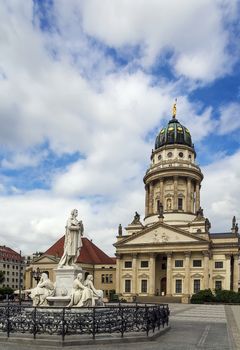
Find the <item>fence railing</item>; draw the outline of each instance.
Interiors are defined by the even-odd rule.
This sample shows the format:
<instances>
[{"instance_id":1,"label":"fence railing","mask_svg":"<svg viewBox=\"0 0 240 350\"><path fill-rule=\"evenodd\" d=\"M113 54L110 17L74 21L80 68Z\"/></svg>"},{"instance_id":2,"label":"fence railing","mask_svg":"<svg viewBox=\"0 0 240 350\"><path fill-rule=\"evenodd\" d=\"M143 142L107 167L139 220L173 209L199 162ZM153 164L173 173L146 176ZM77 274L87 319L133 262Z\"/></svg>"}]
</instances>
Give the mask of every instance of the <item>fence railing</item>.
<instances>
[{"instance_id":1,"label":"fence railing","mask_svg":"<svg viewBox=\"0 0 240 350\"><path fill-rule=\"evenodd\" d=\"M97 334L112 333L118 333L123 337L125 333L132 332L146 332L148 337L150 331L154 332L154 330L169 324L169 309L167 304L155 305L157 304L127 304L107 305L103 307L76 308L44 307L35 307L19 305L14 305L9 303L6 305L0 305L0 333L6 333L8 338L12 333L25 333L32 334L34 339L39 335L45 334L48 335L59 335L64 342L66 336L75 335L88 334L94 339Z\"/></svg>"}]
</instances>

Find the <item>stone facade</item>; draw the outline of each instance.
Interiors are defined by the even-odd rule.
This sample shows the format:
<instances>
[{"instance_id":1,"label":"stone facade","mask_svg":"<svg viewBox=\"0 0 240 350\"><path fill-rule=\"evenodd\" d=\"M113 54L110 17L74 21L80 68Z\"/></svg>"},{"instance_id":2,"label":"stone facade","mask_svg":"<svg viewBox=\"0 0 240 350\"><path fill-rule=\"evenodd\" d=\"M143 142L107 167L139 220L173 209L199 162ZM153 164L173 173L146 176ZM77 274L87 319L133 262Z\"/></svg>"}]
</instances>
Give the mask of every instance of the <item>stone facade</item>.
<instances>
[{"instance_id":1,"label":"stone facade","mask_svg":"<svg viewBox=\"0 0 240 350\"><path fill-rule=\"evenodd\" d=\"M203 175L200 168L196 163L196 154L189 131L184 127L173 117L166 128L161 131L157 137L155 149L152 153L150 166L143 179L145 186L145 217L143 223L135 220L126 228L125 235L121 231L115 244L116 250L116 292L125 298L130 300L137 295L142 296L165 295L186 298L202 289L210 288L213 290L217 288L238 291L239 270L238 266L239 240L237 225L233 225L231 232L222 234L210 234L211 223L204 215L200 203L200 192Z\"/></svg>"}]
</instances>

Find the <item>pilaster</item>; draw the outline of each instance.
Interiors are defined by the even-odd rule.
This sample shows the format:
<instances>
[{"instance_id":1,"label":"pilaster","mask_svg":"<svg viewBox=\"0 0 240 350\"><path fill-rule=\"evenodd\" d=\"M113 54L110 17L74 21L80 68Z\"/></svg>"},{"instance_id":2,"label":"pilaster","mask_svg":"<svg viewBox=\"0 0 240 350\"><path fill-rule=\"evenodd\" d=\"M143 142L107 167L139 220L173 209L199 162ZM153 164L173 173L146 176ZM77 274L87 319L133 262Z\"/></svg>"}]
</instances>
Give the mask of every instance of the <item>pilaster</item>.
<instances>
[{"instance_id":1,"label":"pilaster","mask_svg":"<svg viewBox=\"0 0 240 350\"><path fill-rule=\"evenodd\" d=\"M163 184L163 179L160 179L160 201L164 206L163 188L164 187Z\"/></svg>"},{"instance_id":2,"label":"pilaster","mask_svg":"<svg viewBox=\"0 0 240 350\"><path fill-rule=\"evenodd\" d=\"M145 216L147 217L149 213L149 187L147 184L145 187Z\"/></svg>"},{"instance_id":3,"label":"pilaster","mask_svg":"<svg viewBox=\"0 0 240 350\"><path fill-rule=\"evenodd\" d=\"M173 206L173 210L177 210L178 208L178 176L174 176L174 199Z\"/></svg>"},{"instance_id":4,"label":"pilaster","mask_svg":"<svg viewBox=\"0 0 240 350\"><path fill-rule=\"evenodd\" d=\"M185 252L185 278L184 283L185 281L184 290L184 294L189 295L190 293L190 260L191 252Z\"/></svg>"},{"instance_id":5,"label":"pilaster","mask_svg":"<svg viewBox=\"0 0 240 350\"><path fill-rule=\"evenodd\" d=\"M116 292L117 294L121 293L120 279L121 273L121 256L120 254L116 254Z\"/></svg>"},{"instance_id":6,"label":"pilaster","mask_svg":"<svg viewBox=\"0 0 240 350\"><path fill-rule=\"evenodd\" d=\"M153 214L153 183L151 182L149 186L149 203L148 212L150 215Z\"/></svg>"},{"instance_id":7,"label":"pilaster","mask_svg":"<svg viewBox=\"0 0 240 350\"><path fill-rule=\"evenodd\" d=\"M208 289L209 287L209 251L203 251L204 261L204 289Z\"/></svg>"},{"instance_id":8,"label":"pilaster","mask_svg":"<svg viewBox=\"0 0 240 350\"><path fill-rule=\"evenodd\" d=\"M200 206L200 185L198 181L196 184L196 201L195 212L197 212L199 210Z\"/></svg>"},{"instance_id":9,"label":"pilaster","mask_svg":"<svg viewBox=\"0 0 240 350\"><path fill-rule=\"evenodd\" d=\"M137 293L137 289L138 277L137 279L138 273L138 254L134 253L133 255L132 253L132 266L133 274L133 278L132 293L135 294Z\"/></svg>"},{"instance_id":10,"label":"pilaster","mask_svg":"<svg viewBox=\"0 0 240 350\"><path fill-rule=\"evenodd\" d=\"M187 209L186 207L187 212L191 212L192 211L191 204L191 179L189 176L187 179Z\"/></svg>"},{"instance_id":11,"label":"pilaster","mask_svg":"<svg viewBox=\"0 0 240 350\"><path fill-rule=\"evenodd\" d=\"M149 294L153 296L154 294L155 296L155 261L156 255L155 253L151 253L150 256L150 272L149 285L150 283L149 288Z\"/></svg>"},{"instance_id":12,"label":"pilaster","mask_svg":"<svg viewBox=\"0 0 240 350\"><path fill-rule=\"evenodd\" d=\"M238 292L238 286L239 270L239 256L238 254L234 254L233 256L234 260L233 271L233 290L234 292Z\"/></svg>"},{"instance_id":13,"label":"pilaster","mask_svg":"<svg viewBox=\"0 0 240 350\"><path fill-rule=\"evenodd\" d=\"M172 284L171 286L172 282L172 252L168 252L167 255L167 296L171 296L172 294Z\"/></svg>"}]
</instances>

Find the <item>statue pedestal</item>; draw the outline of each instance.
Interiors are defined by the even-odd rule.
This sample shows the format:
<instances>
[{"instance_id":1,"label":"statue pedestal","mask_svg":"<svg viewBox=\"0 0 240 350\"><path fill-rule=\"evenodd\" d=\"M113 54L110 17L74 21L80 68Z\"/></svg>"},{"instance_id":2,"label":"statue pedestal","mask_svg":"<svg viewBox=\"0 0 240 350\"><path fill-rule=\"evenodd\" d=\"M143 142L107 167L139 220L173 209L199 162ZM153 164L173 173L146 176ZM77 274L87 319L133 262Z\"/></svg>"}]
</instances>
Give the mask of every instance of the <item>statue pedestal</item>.
<instances>
[{"instance_id":1,"label":"statue pedestal","mask_svg":"<svg viewBox=\"0 0 240 350\"><path fill-rule=\"evenodd\" d=\"M55 271L56 275L56 289L55 295L58 296L70 296L73 284L73 282L79 273L83 273L83 277L84 276L84 272L81 267L65 267L61 268L57 268Z\"/></svg>"},{"instance_id":2,"label":"statue pedestal","mask_svg":"<svg viewBox=\"0 0 240 350\"><path fill-rule=\"evenodd\" d=\"M55 295L50 297L46 297L50 305L55 306L61 306L63 307L68 305L70 301L70 299L73 283L79 273L82 273L84 277L85 271L80 267L73 267L63 266L65 267L55 269L56 276L56 280Z\"/></svg>"}]
</instances>

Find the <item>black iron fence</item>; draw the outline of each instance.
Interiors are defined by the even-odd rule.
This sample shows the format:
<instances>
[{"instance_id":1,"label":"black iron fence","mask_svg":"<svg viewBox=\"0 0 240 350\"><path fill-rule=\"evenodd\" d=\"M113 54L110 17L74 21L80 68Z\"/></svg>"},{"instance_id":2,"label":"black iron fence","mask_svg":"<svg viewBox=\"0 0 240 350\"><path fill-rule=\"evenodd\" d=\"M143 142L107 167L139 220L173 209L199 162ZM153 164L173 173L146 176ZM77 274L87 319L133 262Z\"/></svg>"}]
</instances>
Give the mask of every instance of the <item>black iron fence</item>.
<instances>
[{"instance_id":1,"label":"black iron fence","mask_svg":"<svg viewBox=\"0 0 240 350\"><path fill-rule=\"evenodd\" d=\"M14 305L9 303L6 305L0 305L0 332L6 333L8 338L14 333L25 333L32 334L34 338L43 334L60 336L64 342L65 336L86 334L90 335L94 339L97 334L112 333L119 333L123 337L125 333L132 332L145 332L148 336L150 331L154 332L154 330L169 324L169 309L167 304L155 305L157 304L128 304L108 305L104 307L79 308L39 307L35 307L19 305Z\"/></svg>"}]
</instances>

